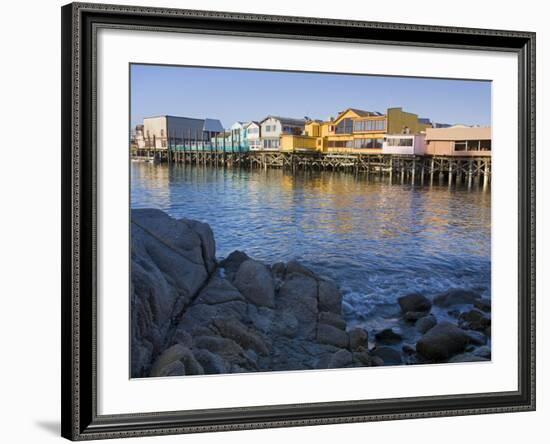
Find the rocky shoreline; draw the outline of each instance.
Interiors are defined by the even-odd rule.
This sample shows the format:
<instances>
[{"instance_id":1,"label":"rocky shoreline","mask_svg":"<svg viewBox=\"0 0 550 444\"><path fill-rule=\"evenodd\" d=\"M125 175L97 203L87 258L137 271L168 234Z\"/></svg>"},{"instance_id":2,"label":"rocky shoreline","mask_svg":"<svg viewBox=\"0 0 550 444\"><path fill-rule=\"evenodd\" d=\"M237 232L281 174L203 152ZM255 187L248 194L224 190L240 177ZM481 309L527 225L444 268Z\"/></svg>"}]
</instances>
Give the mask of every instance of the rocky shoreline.
<instances>
[{"instance_id":1,"label":"rocky shoreline","mask_svg":"<svg viewBox=\"0 0 550 444\"><path fill-rule=\"evenodd\" d=\"M458 362L490 360L490 303L475 292L455 288L432 299L416 293L401 296L397 299L401 315L394 327L374 332L358 327L349 327L342 313L342 295L336 284L295 261L268 265L247 256L245 252L235 251L223 260L217 261L214 235L207 224L187 219L176 220L159 210L135 209L131 216L132 251L131 256L131 377L150 377L357 367L438 362ZM431 309L435 306L452 313L457 322L439 321ZM414 329L419 337L414 343L407 343L412 336L404 334L402 326L406 330Z\"/></svg>"}]
</instances>

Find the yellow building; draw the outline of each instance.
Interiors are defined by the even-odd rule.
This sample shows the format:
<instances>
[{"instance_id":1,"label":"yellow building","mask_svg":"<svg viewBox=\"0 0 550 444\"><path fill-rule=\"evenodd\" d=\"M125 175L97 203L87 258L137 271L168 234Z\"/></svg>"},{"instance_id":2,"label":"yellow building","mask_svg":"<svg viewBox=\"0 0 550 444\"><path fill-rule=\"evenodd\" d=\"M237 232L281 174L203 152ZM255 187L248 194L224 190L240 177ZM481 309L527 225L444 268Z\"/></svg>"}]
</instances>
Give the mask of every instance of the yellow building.
<instances>
[{"instance_id":1,"label":"yellow building","mask_svg":"<svg viewBox=\"0 0 550 444\"><path fill-rule=\"evenodd\" d=\"M284 151L319 151L329 153L381 153L385 134L417 134L432 126L427 119L419 119L416 114L405 112L400 108L389 108L385 114L352 108L348 108L338 114L337 118L326 121L312 120L305 123L303 135L282 135L280 149Z\"/></svg>"},{"instance_id":2,"label":"yellow building","mask_svg":"<svg viewBox=\"0 0 550 444\"><path fill-rule=\"evenodd\" d=\"M424 123L419 120L416 114L405 112L400 108L389 108L385 114L374 112L348 108L337 116L332 122L327 125L326 152L351 153L381 153L385 134L398 134L402 133L413 134L423 131L431 125L423 119Z\"/></svg>"}]
</instances>

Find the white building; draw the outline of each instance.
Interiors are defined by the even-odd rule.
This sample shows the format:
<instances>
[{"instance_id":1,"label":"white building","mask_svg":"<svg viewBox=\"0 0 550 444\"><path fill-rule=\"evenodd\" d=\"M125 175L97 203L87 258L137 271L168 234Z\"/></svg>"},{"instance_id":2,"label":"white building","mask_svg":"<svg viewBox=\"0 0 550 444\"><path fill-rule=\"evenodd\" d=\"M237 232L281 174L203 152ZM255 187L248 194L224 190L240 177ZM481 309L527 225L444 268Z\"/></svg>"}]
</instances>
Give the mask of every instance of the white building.
<instances>
[{"instance_id":1,"label":"white building","mask_svg":"<svg viewBox=\"0 0 550 444\"><path fill-rule=\"evenodd\" d=\"M216 119L202 119L164 115L160 116L144 118L143 127L139 134L136 134L136 141L139 148L144 148L167 149L169 144L180 145L187 141L208 141L215 135L223 131L223 127L220 121Z\"/></svg>"},{"instance_id":2,"label":"white building","mask_svg":"<svg viewBox=\"0 0 550 444\"><path fill-rule=\"evenodd\" d=\"M426 151L426 147L425 136L421 134L387 134L384 138L382 149L382 154L412 155L423 155Z\"/></svg>"},{"instance_id":3,"label":"white building","mask_svg":"<svg viewBox=\"0 0 550 444\"><path fill-rule=\"evenodd\" d=\"M305 125L305 119L298 119L274 116L269 116L260 122L261 130L262 149L267 150L278 150L280 146L280 138L281 134L299 135L303 133Z\"/></svg>"},{"instance_id":4,"label":"white building","mask_svg":"<svg viewBox=\"0 0 550 444\"><path fill-rule=\"evenodd\" d=\"M255 121L252 121L247 124L246 129L246 137L248 146L250 150L262 150L261 135L261 124Z\"/></svg>"}]
</instances>

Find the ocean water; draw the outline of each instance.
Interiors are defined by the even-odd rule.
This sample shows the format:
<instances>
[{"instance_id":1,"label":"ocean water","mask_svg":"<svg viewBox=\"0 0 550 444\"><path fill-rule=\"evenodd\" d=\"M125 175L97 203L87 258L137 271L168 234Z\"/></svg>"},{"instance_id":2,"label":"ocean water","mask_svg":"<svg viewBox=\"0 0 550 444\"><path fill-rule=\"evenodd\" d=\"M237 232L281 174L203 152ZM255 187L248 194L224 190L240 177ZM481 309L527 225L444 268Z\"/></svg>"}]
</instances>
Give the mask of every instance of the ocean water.
<instances>
[{"instance_id":1,"label":"ocean water","mask_svg":"<svg viewBox=\"0 0 550 444\"><path fill-rule=\"evenodd\" d=\"M360 325L370 330L392 326L398 316L397 298L415 290L430 297L452 288L473 289L490 298L491 242L491 199L490 190L442 185L413 185L386 178L371 178L338 172L292 172L280 170L252 170L133 162L131 168L131 208L158 208L175 217L185 217L208 222L214 231L218 257L223 257L238 249L259 260L271 263L296 259L320 274L332 278L344 292L344 313L350 325ZM435 313L439 318L449 316L440 310Z\"/></svg>"}]
</instances>

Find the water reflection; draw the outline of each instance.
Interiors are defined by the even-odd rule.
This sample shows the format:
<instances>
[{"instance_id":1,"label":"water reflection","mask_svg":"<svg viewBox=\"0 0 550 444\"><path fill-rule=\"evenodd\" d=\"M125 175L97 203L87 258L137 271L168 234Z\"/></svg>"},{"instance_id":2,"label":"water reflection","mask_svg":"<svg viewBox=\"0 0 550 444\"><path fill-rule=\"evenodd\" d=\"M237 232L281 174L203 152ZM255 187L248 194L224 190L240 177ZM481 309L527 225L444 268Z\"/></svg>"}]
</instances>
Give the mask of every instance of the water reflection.
<instances>
[{"instance_id":1,"label":"water reflection","mask_svg":"<svg viewBox=\"0 0 550 444\"><path fill-rule=\"evenodd\" d=\"M223 257L236 249L244 250L251 256L269 263L298 259L320 273L334 278L346 293L346 310L365 317L378 307L394 302L397 297L409 291L418 290L430 295L452 287L476 288L488 296L490 291L490 246L491 204L489 191L434 185L416 186L408 184L389 183L388 179L330 172L291 172L279 170L246 170L174 165L156 165L145 163L132 163L131 206L137 208L149 207L160 208L175 217L188 217L208 222L215 233L218 255Z\"/></svg>"}]
</instances>

